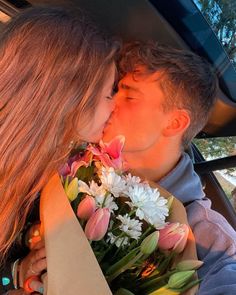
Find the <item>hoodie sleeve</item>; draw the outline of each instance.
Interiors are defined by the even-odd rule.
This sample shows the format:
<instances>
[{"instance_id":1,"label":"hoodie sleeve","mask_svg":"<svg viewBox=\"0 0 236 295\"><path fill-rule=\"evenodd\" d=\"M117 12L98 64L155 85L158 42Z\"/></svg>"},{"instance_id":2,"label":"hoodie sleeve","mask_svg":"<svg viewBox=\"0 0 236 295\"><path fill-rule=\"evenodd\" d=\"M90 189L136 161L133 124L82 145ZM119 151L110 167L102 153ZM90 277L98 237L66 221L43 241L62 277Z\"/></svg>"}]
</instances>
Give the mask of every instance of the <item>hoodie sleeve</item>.
<instances>
[{"instance_id":1,"label":"hoodie sleeve","mask_svg":"<svg viewBox=\"0 0 236 295\"><path fill-rule=\"evenodd\" d=\"M203 266L198 271L198 276L202 281L197 295L207 295L211 294L218 295L229 295L236 294L236 233L223 216L210 208L210 201L206 198L202 200L194 202L187 207L188 218L196 239L198 258L204 262Z\"/></svg>"}]
</instances>

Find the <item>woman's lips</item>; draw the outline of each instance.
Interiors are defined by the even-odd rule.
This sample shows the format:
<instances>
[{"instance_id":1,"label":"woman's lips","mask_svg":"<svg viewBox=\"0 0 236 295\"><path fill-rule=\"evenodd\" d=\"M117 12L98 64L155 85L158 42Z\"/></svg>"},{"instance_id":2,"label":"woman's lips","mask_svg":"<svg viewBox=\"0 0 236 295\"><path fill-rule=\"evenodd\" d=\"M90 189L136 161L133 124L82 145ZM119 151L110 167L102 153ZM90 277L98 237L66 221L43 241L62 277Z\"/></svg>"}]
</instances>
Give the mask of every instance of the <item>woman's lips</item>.
<instances>
[{"instance_id":1,"label":"woman's lips","mask_svg":"<svg viewBox=\"0 0 236 295\"><path fill-rule=\"evenodd\" d=\"M106 131L110 128L111 124L110 118L104 125L103 133L104 135Z\"/></svg>"},{"instance_id":2,"label":"woman's lips","mask_svg":"<svg viewBox=\"0 0 236 295\"><path fill-rule=\"evenodd\" d=\"M113 116L110 116L107 121L106 121L104 125L105 127L105 128L110 125L111 125L112 117Z\"/></svg>"}]
</instances>

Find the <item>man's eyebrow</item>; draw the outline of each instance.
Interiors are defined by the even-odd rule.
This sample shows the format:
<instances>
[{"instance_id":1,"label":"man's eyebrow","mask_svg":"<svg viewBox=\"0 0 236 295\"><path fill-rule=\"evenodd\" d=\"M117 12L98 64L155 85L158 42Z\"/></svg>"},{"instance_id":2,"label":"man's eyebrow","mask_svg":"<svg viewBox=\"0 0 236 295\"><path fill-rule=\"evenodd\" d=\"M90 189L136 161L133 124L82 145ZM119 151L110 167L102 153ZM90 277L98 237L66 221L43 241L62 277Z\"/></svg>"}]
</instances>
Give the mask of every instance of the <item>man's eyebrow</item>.
<instances>
[{"instance_id":1,"label":"man's eyebrow","mask_svg":"<svg viewBox=\"0 0 236 295\"><path fill-rule=\"evenodd\" d=\"M136 92L140 94L143 94L141 90L140 92L140 89L137 88L126 84L122 82L120 82L119 85L120 88L126 90L131 90Z\"/></svg>"}]
</instances>

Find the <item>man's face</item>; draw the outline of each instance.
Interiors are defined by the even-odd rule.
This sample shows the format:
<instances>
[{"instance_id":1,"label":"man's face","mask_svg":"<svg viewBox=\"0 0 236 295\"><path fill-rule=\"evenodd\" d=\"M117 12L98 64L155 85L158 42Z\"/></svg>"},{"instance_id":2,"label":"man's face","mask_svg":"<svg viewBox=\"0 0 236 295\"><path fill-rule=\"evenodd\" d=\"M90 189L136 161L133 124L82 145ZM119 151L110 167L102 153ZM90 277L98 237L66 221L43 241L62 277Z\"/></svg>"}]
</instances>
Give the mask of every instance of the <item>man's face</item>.
<instances>
[{"instance_id":1,"label":"man's face","mask_svg":"<svg viewBox=\"0 0 236 295\"><path fill-rule=\"evenodd\" d=\"M103 140L107 142L109 141L117 135L125 135L125 141L124 152L135 152L144 151L152 147L161 138L163 127L165 126L168 119L168 114L164 113L162 109L162 103L164 99L164 95L157 80L159 76L156 74L134 78L132 74L128 72L119 83L118 87L118 91L114 98L115 100L115 109L104 131Z\"/></svg>"}]
</instances>

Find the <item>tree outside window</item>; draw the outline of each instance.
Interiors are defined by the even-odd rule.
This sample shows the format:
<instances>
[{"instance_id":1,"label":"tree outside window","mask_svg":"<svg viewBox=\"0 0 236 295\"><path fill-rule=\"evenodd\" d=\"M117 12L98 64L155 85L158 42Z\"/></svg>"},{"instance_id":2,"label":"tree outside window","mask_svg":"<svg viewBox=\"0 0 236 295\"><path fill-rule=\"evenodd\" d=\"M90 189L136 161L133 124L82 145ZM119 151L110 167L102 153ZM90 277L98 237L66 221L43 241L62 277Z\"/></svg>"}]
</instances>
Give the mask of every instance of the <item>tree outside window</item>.
<instances>
[{"instance_id":1,"label":"tree outside window","mask_svg":"<svg viewBox=\"0 0 236 295\"><path fill-rule=\"evenodd\" d=\"M223 46L236 70L236 0L192 0L197 6L203 15L211 26L216 35Z\"/></svg>"},{"instance_id":2,"label":"tree outside window","mask_svg":"<svg viewBox=\"0 0 236 295\"><path fill-rule=\"evenodd\" d=\"M210 138L202 139L194 139L193 143L195 144L203 156L207 161L224 157L236 155L236 136L231 137ZM234 168L226 169L219 171L215 171L214 173L219 182L230 200L235 210L236 210L236 167Z\"/></svg>"}]
</instances>

